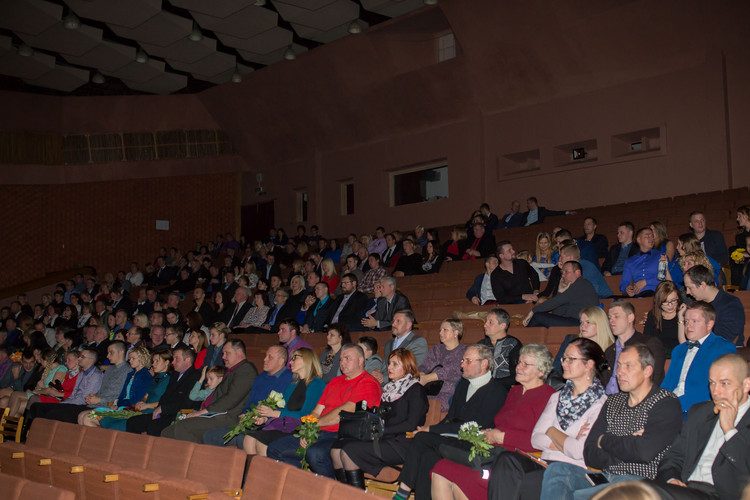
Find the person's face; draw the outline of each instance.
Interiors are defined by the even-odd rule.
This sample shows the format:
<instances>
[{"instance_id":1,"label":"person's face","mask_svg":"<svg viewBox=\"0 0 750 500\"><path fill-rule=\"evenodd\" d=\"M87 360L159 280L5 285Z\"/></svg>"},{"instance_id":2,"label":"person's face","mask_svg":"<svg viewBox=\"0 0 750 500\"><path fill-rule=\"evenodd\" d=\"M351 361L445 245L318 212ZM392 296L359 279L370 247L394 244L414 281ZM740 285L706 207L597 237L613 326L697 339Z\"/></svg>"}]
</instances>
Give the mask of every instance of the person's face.
<instances>
[{"instance_id":1,"label":"person's face","mask_svg":"<svg viewBox=\"0 0 750 500\"><path fill-rule=\"evenodd\" d=\"M484 328L485 334L491 338L495 338L501 336L505 333L506 329L506 323L500 323L497 318L494 314L488 314L484 324Z\"/></svg>"},{"instance_id":2,"label":"person's face","mask_svg":"<svg viewBox=\"0 0 750 500\"><path fill-rule=\"evenodd\" d=\"M384 232L384 231L380 229L376 229L375 234L377 239L378 238L383 238Z\"/></svg>"},{"instance_id":3,"label":"person's face","mask_svg":"<svg viewBox=\"0 0 750 500\"><path fill-rule=\"evenodd\" d=\"M116 322L117 325L122 326L127 322L127 316L125 312L123 311L118 311L115 316Z\"/></svg>"},{"instance_id":4,"label":"person's face","mask_svg":"<svg viewBox=\"0 0 750 500\"><path fill-rule=\"evenodd\" d=\"M544 237L539 239L539 247L541 251L546 252L550 247L550 241L548 238Z\"/></svg>"},{"instance_id":5,"label":"person's face","mask_svg":"<svg viewBox=\"0 0 750 500\"><path fill-rule=\"evenodd\" d=\"M234 366L245 358L244 354L240 348L236 350L229 344L225 344L222 350L222 358L225 363L225 366L229 368Z\"/></svg>"},{"instance_id":6,"label":"person's face","mask_svg":"<svg viewBox=\"0 0 750 500\"><path fill-rule=\"evenodd\" d=\"M732 364L723 362L719 362L712 365L709 372L709 388L714 405L721 405L721 403L730 403L738 407L746 402L750 388L750 378L740 379Z\"/></svg>"},{"instance_id":7,"label":"person's face","mask_svg":"<svg viewBox=\"0 0 750 500\"><path fill-rule=\"evenodd\" d=\"M82 371L87 370L93 366L95 362L92 353L85 351L81 353L78 359L78 364Z\"/></svg>"},{"instance_id":8,"label":"person's face","mask_svg":"<svg viewBox=\"0 0 750 500\"><path fill-rule=\"evenodd\" d=\"M486 368L487 364L483 362L475 348L470 347L465 350L463 358L461 359L462 377L468 380L474 379L486 373Z\"/></svg>"},{"instance_id":9,"label":"person's face","mask_svg":"<svg viewBox=\"0 0 750 500\"><path fill-rule=\"evenodd\" d=\"M498 252L499 259L505 262L511 262L515 256L515 251L511 244L508 244L501 246Z\"/></svg>"},{"instance_id":10,"label":"person's face","mask_svg":"<svg viewBox=\"0 0 750 500\"><path fill-rule=\"evenodd\" d=\"M278 333L280 343L285 344L289 342L293 339L293 332L288 324L285 323L280 325Z\"/></svg>"},{"instance_id":11,"label":"person's face","mask_svg":"<svg viewBox=\"0 0 750 500\"><path fill-rule=\"evenodd\" d=\"M702 311L695 309L688 309L685 314L685 334L688 340L695 341L704 337L712 331L714 325L714 321L707 321Z\"/></svg>"},{"instance_id":12,"label":"person's face","mask_svg":"<svg viewBox=\"0 0 750 500\"><path fill-rule=\"evenodd\" d=\"M116 325L116 317L113 315L109 315L107 318L107 324L110 329L113 329Z\"/></svg>"},{"instance_id":13,"label":"person's face","mask_svg":"<svg viewBox=\"0 0 750 500\"><path fill-rule=\"evenodd\" d=\"M79 357L73 354L68 354L70 355L66 355L65 361L65 365L68 370L68 371L72 371L76 369L78 367Z\"/></svg>"},{"instance_id":14,"label":"person's face","mask_svg":"<svg viewBox=\"0 0 750 500\"><path fill-rule=\"evenodd\" d=\"M288 298L286 294L282 291L280 290L275 293L274 298L275 296L275 304L278 305L284 305Z\"/></svg>"},{"instance_id":15,"label":"person's face","mask_svg":"<svg viewBox=\"0 0 750 500\"><path fill-rule=\"evenodd\" d=\"M264 371L271 374L278 372L284 365L284 361L279 352L280 351L277 347L273 349L269 349L264 357L263 366Z\"/></svg>"},{"instance_id":16,"label":"person's face","mask_svg":"<svg viewBox=\"0 0 750 500\"><path fill-rule=\"evenodd\" d=\"M513 201L511 205L511 212L515 213L520 211L520 208L521 206L519 201Z\"/></svg>"},{"instance_id":17,"label":"person's face","mask_svg":"<svg viewBox=\"0 0 750 500\"><path fill-rule=\"evenodd\" d=\"M207 387L211 389L215 389L219 384L221 382L222 378L217 377L215 373L209 373L206 377Z\"/></svg>"},{"instance_id":18,"label":"person's face","mask_svg":"<svg viewBox=\"0 0 750 500\"><path fill-rule=\"evenodd\" d=\"M196 288L193 292L193 300L198 301L202 300L205 294L201 288Z\"/></svg>"},{"instance_id":19,"label":"person's face","mask_svg":"<svg viewBox=\"0 0 750 500\"><path fill-rule=\"evenodd\" d=\"M281 285L281 281L279 277L277 276L272 276L270 280L270 284L271 288L275 290L279 288Z\"/></svg>"},{"instance_id":20,"label":"person's face","mask_svg":"<svg viewBox=\"0 0 750 500\"><path fill-rule=\"evenodd\" d=\"M403 364L401 360L398 356L393 356L389 358L388 369L388 375L390 380L400 380L406 375L406 371Z\"/></svg>"},{"instance_id":21,"label":"person's face","mask_svg":"<svg viewBox=\"0 0 750 500\"><path fill-rule=\"evenodd\" d=\"M594 223L592 219L586 219L583 224L584 232L587 236L588 235L594 234L595 231L597 226Z\"/></svg>"},{"instance_id":22,"label":"person's face","mask_svg":"<svg viewBox=\"0 0 750 500\"><path fill-rule=\"evenodd\" d=\"M529 210L533 210L537 208L537 203L530 199L528 200L527 201L527 209Z\"/></svg>"},{"instance_id":23,"label":"person's face","mask_svg":"<svg viewBox=\"0 0 750 500\"><path fill-rule=\"evenodd\" d=\"M247 299L247 295L245 291L241 288L239 288L235 291L234 295L234 299L236 304L239 304L246 301Z\"/></svg>"},{"instance_id":24,"label":"person's face","mask_svg":"<svg viewBox=\"0 0 750 500\"><path fill-rule=\"evenodd\" d=\"M405 315L401 313L396 313L393 318L392 323L392 331L395 336L400 337L408 333L411 329L411 324Z\"/></svg>"},{"instance_id":25,"label":"person's face","mask_svg":"<svg viewBox=\"0 0 750 500\"><path fill-rule=\"evenodd\" d=\"M344 294L349 294L353 292L354 290L354 282L349 278L343 278L340 282L341 288Z\"/></svg>"},{"instance_id":26,"label":"person's face","mask_svg":"<svg viewBox=\"0 0 750 500\"><path fill-rule=\"evenodd\" d=\"M539 380L543 373L536 367L536 359L532 356L524 355L519 358L519 361L516 367L516 374L515 381L522 385L526 386Z\"/></svg>"},{"instance_id":27,"label":"person's face","mask_svg":"<svg viewBox=\"0 0 750 500\"><path fill-rule=\"evenodd\" d=\"M300 378L305 378L306 373L304 360L303 356L298 351L292 354L290 359L291 363L290 367L292 372Z\"/></svg>"},{"instance_id":28,"label":"person's face","mask_svg":"<svg viewBox=\"0 0 750 500\"><path fill-rule=\"evenodd\" d=\"M111 364L115 365L122 361L122 353L113 346L109 346L107 350L107 358Z\"/></svg>"},{"instance_id":29,"label":"person's face","mask_svg":"<svg viewBox=\"0 0 750 500\"><path fill-rule=\"evenodd\" d=\"M165 333L161 330L156 330L152 329L150 333L150 337L154 345L159 345L163 342L165 338Z\"/></svg>"},{"instance_id":30,"label":"person's face","mask_svg":"<svg viewBox=\"0 0 750 500\"><path fill-rule=\"evenodd\" d=\"M747 228L750 224L750 218L748 218L748 216L743 213L738 212L736 217L737 223L740 227Z\"/></svg>"},{"instance_id":31,"label":"person's face","mask_svg":"<svg viewBox=\"0 0 750 500\"><path fill-rule=\"evenodd\" d=\"M328 289L326 285L322 283L318 283L315 287L315 294L318 299L321 300L328 296Z\"/></svg>"},{"instance_id":32,"label":"person's face","mask_svg":"<svg viewBox=\"0 0 750 500\"><path fill-rule=\"evenodd\" d=\"M620 244L629 244L632 240L633 232L628 227L624 226L619 226L617 230L617 239Z\"/></svg>"},{"instance_id":33,"label":"person's face","mask_svg":"<svg viewBox=\"0 0 750 500\"><path fill-rule=\"evenodd\" d=\"M581 314L579 324L581 336L588 339L595 341L597 337L598 331L597 325L591 321L589 317L585 314Z\"/></svg>"},{"instance_id":34,"label":"person's face","mask_svg":"<svg viewBox=\"0 0 750 500\"><path fill-rule=\"evenodd\" d=\"M688 275L684 275L684 282L685 288L687 293L697 300L702 300L706 299L706 292L707 286L702 283L698 286Z\"/></svg>"},{"instance_id":35,"label":"person's face","mask_svg":"<svg viewBox=\"0 0 750 500\"><path fill-rule=\"evenodd\" d=\"M372 352L367 345L368 344L361 343L356 344L363 350L365 357L365 358L369 358L373 354Z\"/></svg>"},{"instance_id":36,"label":"person's face","mask_svg":"<svg viewBox=\"0 0 750 500\"><path fill-rule=\"evenodd\" d=\"M330 329L327 333L327 345L331 347L335 347L341 345L342 339L340 332L334 329Z\"/></svg>"},{"instance_id":37,"label":"person's face","mask_svg":"<svg viewBox=\"0 0 750 500\"><path fill-rule=\"evenodd\" d=\"M165 334L165 339L168 345L175 345L179 340L177 333L173 330L172 329L168 329Z\"/></svg>"},{"instance_id":38,"label":"person's face","mask_svg":"<svg viewBox=\"0 0 750 500\"><path fill-rule=\"evenodd\" d=\"M179 350L174 352L173 357L172 363L175 370L179 373L181 373L188 369L192 364L189 358L185 357L183 353Z\"/></svg>"},{"instance_id":39,"label":"person's face","mask_svg":"<svg viewBox=\"0 0 750 500\"><path fill-rule=\"evenodd\" d=\"M414 244L409 240L404 240L403 245L404 251L406 255L410 255L414 253Z\"/></svg>"},{"instance_id":40,"label":"person's face","mask_svg":"<svg viewBox=\"0 0 750 500\"><path fill-rule=\"evenodd\" d=\"M364 360L359 355L356 349L347 349L342 351L340 362L340 369L343 375L349 377L357 373L361 370Z\"/></svg>"},{"instance_id":41,"label":"person's face","mask_svg":"<svg viewBox=\"0 0 750 500\"><path fill-rule=\"evenodd\" d=\"M143 367L143 363L141 362L140 357L135 354L137 353L131 352L128 356L128 360L129 364L134 371L138 371L139 370Z\"/></svg>"},{"instance_id":42,"label":"person's face","mask_svg":"<svg viewBox=\"0 0 750 500\"><path fill-rule=\"evenodd\" d=\"M156 300L156 297L157 295L155 290L146 290L146 296L148 301L152 302Z\"/></svg>"},{"instance_id":43,"label":"person's face","mask_svg":"<svg viewBox=\"0 0 750 500\"><path fill-rule=\"evenodd\" d=\"M442 322L440 328L439 335L441 343L454 343L458 341L458 332L452 328L450 324L446 322Z\"/></svg>"},{"instance_id":44,"label":"person's face","mask_svg":"<svg viewBox=\"0 0 750 500\"><path fill-rule=\"evenodd\" d=\"M567 380L571 380L580 378L586 375L588 371L587 362L583 359L580 351L577 346L568 346L562 358L563 376Z\"/></svg>"},{"instance_id":45,"label":"person's face","mask_svg":"<svg viewBox=\"0 0 750 500\"><path fill-rule=\"evenodd\" d=\"M475 238L480 238L484 235L485 231L485 229L483 225L475 224L473 227L473 234Z\"/></svg>"},{"instance_id":46,"label":"person's face","mask_svg":"<svg viewBox=\"0 0 750 500\"><path fill-rule=\"evenodd\" d=\"M690 219L689 225L695 233L702 234L706 229L706 220L704 214L694 214Z\"/></svg>"},{"instance_id":47,"label":"person's face","mask_svg":"<svg viewBox=\"0 0 750 500\"><path fill-rule=\"evenodd\" d=\"M395 285L390 283L386 281L380 281L383 296L389 298L393 296L395 292Z\"/></svg>"},{"instance_id":48,"label":"person's face","mask_svg":"<svg viewBox=\"0 0 750 500\"><path fill-rule=\"evenodd\" d=\"M484 265L486 273L490 274L497 268L499 264L498 259L494 257L489 257L486 261Z\"/></svg>"},{"instance_id":49,"label":"person's face","mask_svg":"<svg viewBox=\"0 0 750 500\"><path fill-rule=\"evenodd\" d=\"M651 374L652 370L650 366L645 369L641 367L637 351L632 349L622 351L618 358L616 369L616 375L620 390L624 392L632 392L642 385Z\"/></svg>"},{"instance_id":50,"label":"person's face","mask_svg":"<svg viewBox=\"0 0 750 500\"><path fill-rule=\"evenodd\" d=\"M138 341L138 337L136 334L135 326L134 328L129 329L126 336L126 340L129 344L133 344L137 342Z\"/></svg>"},{"instance_id":51,"label":"person's face","mask_svg":"<svg viewBox=\"0 0 750 500\"><path fill-rule=\"evenodd\" d=\"M561 278L563 282L569 284L575 282L579 276L579 272L571 265L563 265L561 272Z\"/></svg>"},{"instance_id":52,"label":"person's face","mask_svg":"<svg viewBox=\"0 0 750 500\"><path fill-rule=\"evenodd\" d=\"M660 307L663 313L670 315L675 313L679 302L679 298L677 292L671 292L665 299L661 304Z\"/></svg>"},{"instance_id":53,"label":"person's face","mask_svg":"<svg viewBox=\"0 0 750 500\"><path fill-rule=\"evenodd\" d=\"M617 336L625 334L630 331L634 320L634 315L628 314L620 307L612 307L608 313L609 325L614 336Z\"/></svg>"},{"instance_id":54,"label":"person's face","mask_svg":"<svg viewBox=\"0 0 750 500\"><path fill-rule=\"evenodd\" d=\"M377 282L374 286L373 292L374 298L379 298L383 296L383 288L381 283Z\"/></svg>"}]
</instances>

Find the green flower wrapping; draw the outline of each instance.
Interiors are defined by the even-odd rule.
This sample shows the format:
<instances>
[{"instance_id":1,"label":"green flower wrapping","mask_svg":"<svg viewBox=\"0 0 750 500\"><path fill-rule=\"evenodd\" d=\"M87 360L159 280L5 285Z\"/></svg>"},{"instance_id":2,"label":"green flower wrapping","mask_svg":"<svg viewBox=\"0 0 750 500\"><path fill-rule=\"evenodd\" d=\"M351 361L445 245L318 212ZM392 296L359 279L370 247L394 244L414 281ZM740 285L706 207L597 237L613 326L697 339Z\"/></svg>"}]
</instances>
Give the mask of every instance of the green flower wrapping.
<instances>
[{"instance_id":1,"label":"green flower wrapping","mask_svg":"<svg viewBox=\"0 0 750 500\"><path fill-rule=\"evenodd\" d=\"M238 424L223 436L225 445L235 437L241 434L246 434L250 430L257 428L255 421L256 418L261 418L258 412L259 406L266 406L273 410L285 407L285 402L282 394L276 391L271 391L267 398L252 406L251 409L242 416Z\"/></svg>"},{"instance_id":2,"label":"green flower wrapping","mask_svg":"<svg viewBox=\"0 0 750 500\"><path fill-rule=\"evenodd\" d=\"M476 422L472 421L464 423L460 426L458 436L460 440L469 442L472 446L468 459L470 462L477 456L488 457L493 446L493 445L485 440L485 436Z\"/></svg>"}]
</instances>

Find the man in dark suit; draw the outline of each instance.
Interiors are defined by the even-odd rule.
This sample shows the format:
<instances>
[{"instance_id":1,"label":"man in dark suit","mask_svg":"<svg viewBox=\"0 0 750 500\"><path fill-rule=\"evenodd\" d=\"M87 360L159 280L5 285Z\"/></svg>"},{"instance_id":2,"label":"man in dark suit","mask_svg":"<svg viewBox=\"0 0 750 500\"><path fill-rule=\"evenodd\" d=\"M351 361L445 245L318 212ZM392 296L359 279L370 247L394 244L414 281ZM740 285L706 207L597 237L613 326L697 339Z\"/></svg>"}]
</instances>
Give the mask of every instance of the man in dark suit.
<instances>
[{"instance_id":1,"label":"man in dark suit","mask_svg":"<svg viewBox=\"0 0 750 500\"><path fill-rule=\"evenodd\" d=\"M201 288L194 288L193 293L194 305L193 310L200 314L204 326L208 326L212 324L215 312L205 300L205 291Z\"/></svg>"},{"instance_id":2,"label":"man in dark suit","mask_svg":"<svg viewBox=\"0 0 750 500\"><path fill-rule=\"evenodd\" d=\"M404 309L412 309L408 298L396 290L396 280L392 277L385 277L380 282L382 289L382 296L378 299L375 312L370 317L362 319L361 324L368 329L380 331L386 331L391 329L393 317L396 311Z\"/></svg>"},{"instance_id":3,"label":"man in dark suit","mask_svg":"<svg viewBox=\"0 0 750 500\"><path fill-rule=\"evenodd\" d=\"M503 215L501 219L499 220L500 228L510 228L519 227L523 225L524 217L524 213L520 211L520 202L517 200L513 200L511 206L511 211Z\"/></svg>"},{"instance_id":4,"label":"man in dark suit","mask_svg":"<svg viewBox=\"0 0 750 500\"><path fill-rule=\"evenodd\" d=\"M719 231L707 229L706 218L704 214L698 210L690 214L689 225L693 232L699 240L705 254L712 258L717 262L721 264L726 264L729 260L728 250L723 234Z\"/></svg>"},{"instance_id":5,"label":"man in dark suit","mask_svg":"<svg viewBox=\"0 0 750 500\"><path fill-rule=\"evenodd\" d=\"M164 257L160 256L157 259L157 267L154 273L152 281L152 285L159 286L168 285L173 280L177 279L178 268L174 266L167 266Z\"/></svg>"},{"instance_id":6,"label":"man in dark suit","mask_svg":"<svg viewBox=\"0 0 750 500\"><path fill-rule=\"evenodd\" d=\"M750 474L750 415L746 412L749 406L748 395L750 391L750 375L747 362L738 354L726 354L715 361L710 368L708 380L712 400L696 404L691 409L681 431L664 457L659 467L655 482L650 484L658 489L663 498L676 499L714 499L727 500L740 499Z\"/></svg>"},{"instance_id":7,"label":"man in dark suit","mask_svg":"<svg viewBox=\"0 0 750 500\"><path fill-rule=\"evenodd\" d=\"M246 288L238 286L234 293L234 297L235 305L234 310L227 324L228 328L233 328L241 323L247 313L252 306L248 300L248 291Z\"/></svg>"},{"instance_id":8,"label":"man in dark suit","mask_svg":"<svg viewBox=\"0 0 750 500\"><path fill-rule=\"evenodd\" d=\"M129 298L127 294L125 294L121 286L115 286L111 291L110 297L112 302L108 307L109 311L115 312L119 310L125 310L126 316L130 317L132 310L132 303Z\"/></svg>"},{"instance_id":9,"label":"man in dark suit","mask_svg":"<svg viewBox=\"0 0 750 500\"><path fill-rule=\"evenodd\" d=\"M315 285L314 291L315 297L315 301L309 306L302 329L302 333L317 332L323 332L333 311L333 304L334 300L330 298L330 292L328 284L324 282L320 282Z\"/></svg>"},{"instance_id":10,"label":"man in dark suit","mask_svg":"<svg viewBox=\"0 0 750 500\"><path fill-rule=\"evenodd\" d=\"M492 232L487 230L484 224L477 223L472 226L473 235L467 240L468 247L461 259L468 260L473 260L486 257L492 254L496 251L496 243L494 235Z\"/></svg>"},{"instance_id":11,"label":"man in dark suit","mask_svg":"<svg viewBox=\"0 0 750 500\"><path fill-rule=\"evenodd\" d=\"M485 221L485 225L489 233L500 227L499 219L496 215L491 212L490 207L487 203L482 203L480 207L480 211Z\"/></svg>"},{"instance_id":12,"label":"man in dark suit","mask_svg":"<svg viewBox=\"0 0 750 500\"><path fill-rule=\"evenodd\" d=\"M145 431L148 435L159 436L162 430L170 426L181 409L198 409L201 403L189 400L189 394L200 377L200 372L194 368L195 354L190 348L182 347L173 352L172 365L174 369L169 375L170 379L166 389L153 413L142 414L128 419L126 425L126 431L139 434Z\"/></svg>"},{"instance_id":13,"label":"man in dark suit","mask_svg":"<svg viewBox=\"0 0 750 500\"><path fill-rule=\"evenodd\" d=\"M247 330L252 333L260 333L277 332L282 321L289 319L294 319L299 311L299 307L289 302L289 290L285 288L280 288L275 293L275 305L269 309L266 319L261 327Z\"/></svg>"},{"instance_id":14,"label":"man in dark suit","mask_svg":"<svg viewBox=\"0 0 750 500\"><path fill-rule=\"evenodd\" d=\"M625 263L627 259L637 254L640 250L638 245L634 244L633 238L634 236L634 226L632 222L626 221L622 221L618 227L617 232L618 243L611 246L605 259L601 267L602 274L606 276L619 275L623 273Z\"/></svg>"},{"instance_id":15,"label":"man in dark suit","mask_svg":"<svg viewBox=\"0 0 750 500\"><path fill-rule=\"evenodd\" d=\"M711 305L702 301L696 301L689 305L684 313L685 333L687 341L674 348L670 364L664 380L661 386L675 393L679 397L684 415L695 404L710 399L709 387L705 382L708 377L711 364L722 355L737 352L733 343L711 332L715 324L716 312Z\"/></svg>"},{"instance_id":16,"label":"man in dark suit","mask_svg":"<svg viewBox=\"0 0 750 500\"><path fill-rule=\"evenodd\" d=\"M560 215L575 215L576 212L572 211L555 211L549 210L545 207L538 205L538 200L534 197L527 198L527 207L528 211L524 213L524 217L523 226L529 226L543 223L546 217Z\"/></svg>"},{"instance_id":17,"label":"man in dark suit","mask_svg":"<svg viewBox=\"0 0 750 500\"><path fill-rule=\"evenodd\" d=\"M279 265L276 261L276 256L272 253L268 253L266 256L266 265L261 274L266 280L270 280L271 276L281 276L281 270Z\"/></svg>"},{"instance_id":18,"label":"man in dark suit","mask_svg":"<svg viewBox=\"0 0 750 500\"><path fill-rule=\"evenodd\" d=\"M489 375L493 361L493 352L488 346L474 345L466 348L462 361L463 377L457 384L447 415L440 423L430 426L422 426L418 427L412 444L405 460L399 479L399 493L415 490L429 498L430 488L430 471L442 457L439 451L440 444L453 444L456 439L440 436L445 433L457 434L461 425L469 421L475 421L482 428L492 428L494 417L503 405L507 395L507 389L503 383ZM467 398L471 380L479 384L472 396Z\"/></svg>"},{"instance_id":19,"label":"man in dark suit","mask_svg":"<svg viewBox=\"0 0 750 500\"><path fill-rule=\"evenodd\" d=\"M348 327L350 331L362 331L361 319L364 315L368 302L368 298L364 293L357 291L358 283L356 275L352 273L348 273L343 275L340 282L340 286L343 293L336 298L332 305L330 316L327 322L328 324L339 323L343 323Z\"/></svg>"},{"instance_id":20,"label":"man in dark suit","mask_svg":"<svg viewBox=\"0 0 750 500\"><path fill-rule=\"evenodd\" d=\"M234 270L229 268L224 274L224 281L221 286L221 291L223 298L225 304L229 304L234 296L235 292L239 285L235 280Z\"/></svg>"},{"instance_id":21,"label":"man in dark suit","mask_svg":"<svg viewBox=\"0 0 750 500\"><path fill-rule=\"evenodd\" d=\"M163 430L161 436L170 438L202 443L202 436L207 430L217 427L236 425L239 416L250 394L257 372L255 366L247 361L245 343L238 339L231 339L224 344L223 351L223 358L228 372L212 394L210 404L203 409L190 413L186 419L179 421ZM218 414L210 418L203 416L210 413Z\"/></svg>"},{"instance_id":22,"label":"man in dark suit","mask_svg":"<svg viewBox=\"0 0 750 500\"><path fill-rule=\"evenodd\" d=\"M467 292L466 296L470 301L476 305L482 305L488 303L496 303L495 298L492 291L491 280L492 271L500 264L496 255L490 255L485 260L484 266L485 272L480 274L476 277L472 286Z\"/></svg>"},{"instance_id":23,"label":"man in dark suit","mask_svg":"<svg viewBox=\"0 0 750 500\"><path fill-rule=\"evenodd\" d=\"M414 355L416 359L417 365L420 365L427 355L428 349L427 341L412 331L414 320L414 312L408 309L396 311L393 318L392 325L392 332L395 337L391 339L385 344L384 351L384 358L388 359L393 349L402 348L410 350Z\"/></svg>"}]
</instances>

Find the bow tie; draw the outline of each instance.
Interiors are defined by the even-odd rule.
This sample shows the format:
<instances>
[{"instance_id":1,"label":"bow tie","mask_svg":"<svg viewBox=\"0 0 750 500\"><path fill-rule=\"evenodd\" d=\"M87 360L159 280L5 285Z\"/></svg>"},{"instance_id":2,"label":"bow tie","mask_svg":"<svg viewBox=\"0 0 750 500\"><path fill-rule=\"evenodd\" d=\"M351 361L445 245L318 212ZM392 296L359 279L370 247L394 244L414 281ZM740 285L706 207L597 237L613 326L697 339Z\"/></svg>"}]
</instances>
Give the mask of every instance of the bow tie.
<instances>
[{"instance_id":1,"label":"bow tie","mask_svg":"<svg viewBox=\"0 0 750 500\"><path fill-rule=\"evenodd\" d=\"M641 251L640 253L641 257L643 255L650 255L650 251L645 252Z\"/></svg>"},{"instance_id":2,"label":"bow tie","mask_svg":"<svg viewBox=\"0 0 750 500\"><path fill-rule=\"evenodd\" d=\"M686 342L688 349L696 348L700 348L701 344L700 342L696 341L692 341L688 340Z\"/></svg>"}]
</instances>

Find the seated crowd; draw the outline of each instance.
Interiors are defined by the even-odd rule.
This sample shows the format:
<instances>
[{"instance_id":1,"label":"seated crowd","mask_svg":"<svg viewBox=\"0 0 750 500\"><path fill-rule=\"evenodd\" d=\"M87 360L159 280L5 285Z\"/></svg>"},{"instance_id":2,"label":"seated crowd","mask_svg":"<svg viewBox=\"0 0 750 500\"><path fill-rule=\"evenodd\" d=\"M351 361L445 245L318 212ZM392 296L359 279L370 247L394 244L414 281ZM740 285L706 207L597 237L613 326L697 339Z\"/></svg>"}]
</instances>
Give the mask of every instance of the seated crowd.
<instances>
[{"instance_id":1,"label":"seated crowd","mask_svg":"<svg viewBox=\"0 0 750 500\"><path fill-rule=\"evenodd\" d=\"M525 214L514 201L510 213L497 217L486 203L442 245L434 232L418 226L412 236L378 227L373 235L349 235L343 246L299 225L295 238L275 229L265 242L236 241L230 234L186 254L162 249L153 264L97 279L78 275L31 308L23 294L0 314L0 404L29 424L37 417L241 449L298 466L307 463L313 472L364 489L364 474L376 476L386 467L400 467L396 498L476 499L483 498L590 498L611 483L639 480L662 498L738 499L750 478L750 368L736 350L744 344L745 313L739 299L723 290L721 265L731 262L722 234L708 230L702 212L689 215L691 231L672 243L658 220L636 231L631 222L621 222L611 248L593 216L585 219L581 238L562 228L537 235L535 253L517 254L510 240L495 241L494 231L543 223L546 217L574 212L551 212L529 197ZM439 272L446 261L483 259L485 272L477 276L465 297L474 304L494 306L482 312L485 337L478 344L463 344L463 321L449 317L440 323L440 344L431 347L419 332L410 299L397 289L397 277ZM511 315L500 305L529 303L522 326L575 326L580 331L565 338L555 358L543 344L522 344L523 328L511 335ZM385 432L373 442L340 435L340 415L364 407L382 415ZM750 206L736 211L742 232L732 250L732 280L746 289ZM276 334L279 342L266 350L261 372L250 361L241 334ZM456 436L474 421L491 449L488 457L469 458L472 444ZM319 435L310 442L294 433L309 415L318 421ZM653 310L639 319L630 298L653 297ZM319 354L299 335L325 333L327 347ZM441 409L442 419L426 421L431 399ZM612 291L604 277L622 275L618 290ZM391 332L380 355L376 332ZM269 402L273 391L282 394L284 405ZM600 300L613 298L605 310Z\"/></svg>"}]
</instances>

